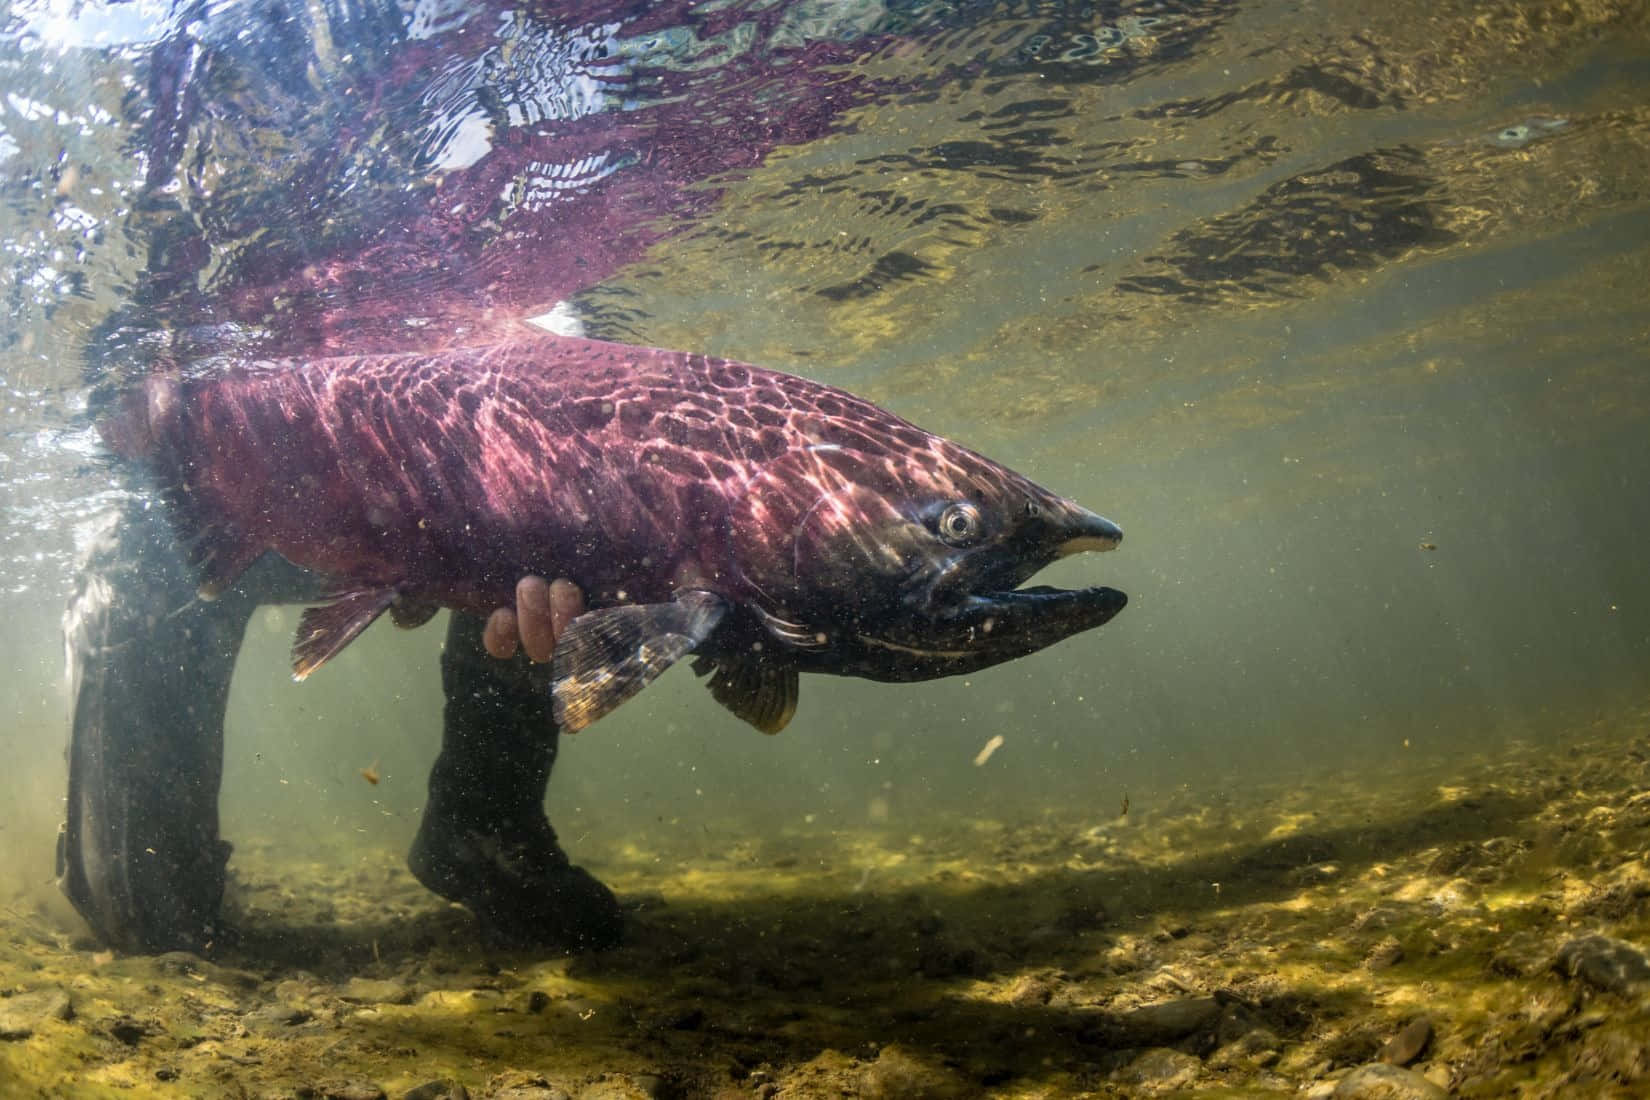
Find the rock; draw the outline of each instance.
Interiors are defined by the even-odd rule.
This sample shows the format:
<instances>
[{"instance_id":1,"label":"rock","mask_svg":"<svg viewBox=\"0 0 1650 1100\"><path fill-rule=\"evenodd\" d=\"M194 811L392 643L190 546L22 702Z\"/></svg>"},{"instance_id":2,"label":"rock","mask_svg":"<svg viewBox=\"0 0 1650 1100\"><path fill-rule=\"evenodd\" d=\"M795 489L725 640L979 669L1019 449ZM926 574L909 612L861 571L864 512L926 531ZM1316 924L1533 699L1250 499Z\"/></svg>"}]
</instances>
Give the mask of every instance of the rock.
<instances>
[{"instance_id":1,"label":"rock","mask_svg":"<svg viewBox=\"0 0 1650 1100\"><path fill-rule=\"evenodd\" d=\"M1603 991L1624 994L1650 981L1650 960L1631 943L1594 934L1567 941L1560 949L1557 960L1559 970L1570 978L1579 979Z\"/></svg>"},{"instance_id":2,"label":"rock","mask_svg":"<svg viewBox=\"0 0 1650 1100\"><path fill-rule=\"evenodd\" d=\"M40 1025L50 1020L68 1020L73 1018L73 1008L67 993L56 989L45 989L13 995L0 1001L0 1040L18 1040L30 1038Z\"/></svg>"},{"instance_id":3,"label":"rock","mask_svg":"<svg viewBox=\"0 0 1650 1100\"><path fill-rule=\"evenodd\" d=\"M1027 974L1016 978L1004 993L1004 999L1010 1004L1016 1007L1035 1007L1049 1004L1055 989L1054 983L1045 977Z\"/></svg>"},{"instance_id":4,"label":"rock","mask_svg":"<svg viewBox=\"0 0 1650 1100\"><path fill-rule=\"evenodd\" d=\"M1179 999L1147 1005L1127 1013L1119 1018L1118 1023L1128 1042L1143 1046L1156 1046L1175 1041L1210 1026L1220 1017L1221 1003L1212 997L1179 998Z\"/></svg>"},{"instance_id":5,"label":"rock","mask_svg":"<svg viewBox=\"0 0 1650 1100\"><path fill-rule=\"evenodd\" d=\"M242 1016L242 1023L249 1033L261 1036L276 1037L289 1033L295 1028L310 1021L314 1016L309 1010L283 1003L266 1004Z\"/></svg>"},{"instance_id":6,"label":"rock","mask_svg":"<svg viewBox=\"0 0 1650 1100\"><path fill-rule=\"evenodd\" d=\"M152 1031L148 1024L129 1016L119 1016L107 1023L107 1034L129 1046L135 1046Z\"/></svg>"},{"instance_id":7,"label":"rock","mask_svg":"<svg viewBox=\"0 0 1650 1100\"><path fill-rule=\"evenodd\" d=\"M505 1087L488 1094L489 1100L573 1100L567 1091L555 1086L518 1085ZM582 1096L596 1096L604 1094L593 1093L587 1090Z\"/></svg>"},{"instance_id":8,"label":"rock","mask_svg":"<svg viewBox=\"0 0 1650 1100\"><path fill-rule=\"evenodd\" d=\"M1194 1056L1168 1047L1158 1047L1146 1051L1112 1075L1113 1080L1123 1084L1133 1084L1164 1090L1186 1088L1203 1072L1203 1063Z\"/></svg>"},{"instance_id":9,"label":"rock","mask_svg":"<svg viewBox=\"0 0 1650 1100\"><path fill-rule=\"evenodd\" d=\"M393 1004L406 1004L412 1000L413 993L404 983L390 979L376 979L353 977L345 985L340 994L341 999L357 1003L374 1004L382 1003Z\"/></svg>"},{"instance_id":10,"label":"rock","mask_svg":"<svg viewBox=\"0 0 1650 1100\"><path fill-rule=\"evenodd\" d=\"M661 1083L654 1075L640 1075L634 1078L624 1075L619 1075L593 1083L579 1093L579 1100L653 1100ZM533 1100L550 1100L534 1096Z\"/></svg>"},{"instance_id":11,"label":"rock","mask_svg":"<svg viewBox=\"0 0 1650 1100\"><path fill-rule=\"evenodd\" d=\"M1382 1048L1379 1054L1379 1061L1398 1066L1407 1066L1419 1057L1432 1039L1433 1029L1430 1018L1423 1015L1413 1020L1389 1040Z\"/></svg>"},{"instance_id":12,"label":"rock","mask_svg":"<svg viewBox=\"0 0 1650 1100\"><path fill-rule=\"evenodd\" d=\"M1340 1080L1330 1095L1333 1100L1448 1100L1447 1091L1414 1071L1383 1063L1371 1063L1359 1067Z\"/></svg>"},{"instance_id":13,"label":"rock","mask_svg":"<svg viewBox=\"0 0 1650 1100\"><path fill-rule=\"evenodd\" d=\"M1265 1026L1258 1026L1248 1032L1224 1044L1209 1056L1208 1063L1212 1068L1223 1069L1233 1068L1248 1062L1258 1065L1275 1063L1277 1053L1282 1047L1282 1039Z\"/></svg>"},{"instance_id":14,"label":"rock","mask_svg":"<svg viewBox=\"0 0 1650 1100\"><path fill-rule=\"evenodd\" d=\"M454 1080L448 1079L429 1082L411 1089L403 1095L402 1100L471 1100L471 1095L464 1085Z\"/></svg>"},{"instance_id":15,"label":"rock","mask_svg":"<svg viewBox=\"0 0 1650 1100\"><path fill-rule=\"evenodd\" d=\"M861 1092L863 1096L877 1100L946 1100L968 1094L961 1080L948 1070L918 1058L895 1044L882 1048L876 1061L865 1068L861 1076Z\"/></svg>"},{"instance_id":16,"label":"rock","mask_svg":"<svg viewBox=\"0 0 1650 1100\"><path fill-rule=\"evenodd\" d=\"M386 1095L383 1089L374 1083L359 1079L349 1079L335 1078L320 1082L316 1086L316 1090L323 1100L385 1100Z\"/></svg>"},{"instance_id":17,"label":"rock","mask_svg":"<svg viewBox=\"0 0 1650 1100\"><path fill-rule=\"evenodd\" d=\"M1378 906L1363 913L1352 924L1354 931L1377 931L1389 929L1401 923L1404 918L1403 911L1391 906Z\"/></svg>"},{"instance_id":18,"label":"rock","mask_svg":"<svg viewBox=\"0 0 1650 1100\"><path fill-rule=\"evenodd\" d=\"M1526 931L1512 934L1497 949L1490 959L1489 966L1492 972L1506 977L1525 978L1532 977L1553 969L1556 964L1555 953L1548 938L1538 932Z\"/></svg>"},{"instance_id":19,"label":"rock","mask_svg":"<svg viewBox=\"0 0 1650 1100\"><path fill-rule=\"evenodd\" d=\"M1377 942L1366 956L1363 962L1364 967L1372 971L1379 971L1395 965L1404 958L1403 948L1396 938L1389 935Z\"/></svg>"}]
</instances>

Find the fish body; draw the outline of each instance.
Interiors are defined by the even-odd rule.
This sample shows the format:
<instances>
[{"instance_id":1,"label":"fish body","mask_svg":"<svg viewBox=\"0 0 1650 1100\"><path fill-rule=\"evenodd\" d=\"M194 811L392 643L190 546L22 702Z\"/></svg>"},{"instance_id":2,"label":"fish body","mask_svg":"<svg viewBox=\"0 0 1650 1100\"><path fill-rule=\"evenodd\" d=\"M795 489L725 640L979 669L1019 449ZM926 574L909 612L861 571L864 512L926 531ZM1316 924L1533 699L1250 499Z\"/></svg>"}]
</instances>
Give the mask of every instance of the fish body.
<instances>
[{"instance_id":1,"label":"fish body","mask_svg":"<svg viewBox=\"0 0 1650 1100\"><path fill-rule=\"evenodd\" d=\"M403 625L416 625L440 606L481 614L512 603L516 580L525 575L568 577L583 588L589 611L569 625L552 658L556 718L569 731L588 726L689 652L718 700L759 729L778 730L794 713L801 670L904 682L966 672L1026 654L1112 618L1127 599L1109 587L1065 591L1019 586L1059 555L1116 546L1117 526L994 462L835 387L730 360L592 341L544 338L426 355L391 355L248 364L208 377L154 376L124 396L100 426L113 449L150 464L200 573L203 595L220 592L269 550L334 580L338 598L305 614L294 647L294 674L306 677L387 609Z\"/></svg>"}]
</instances>

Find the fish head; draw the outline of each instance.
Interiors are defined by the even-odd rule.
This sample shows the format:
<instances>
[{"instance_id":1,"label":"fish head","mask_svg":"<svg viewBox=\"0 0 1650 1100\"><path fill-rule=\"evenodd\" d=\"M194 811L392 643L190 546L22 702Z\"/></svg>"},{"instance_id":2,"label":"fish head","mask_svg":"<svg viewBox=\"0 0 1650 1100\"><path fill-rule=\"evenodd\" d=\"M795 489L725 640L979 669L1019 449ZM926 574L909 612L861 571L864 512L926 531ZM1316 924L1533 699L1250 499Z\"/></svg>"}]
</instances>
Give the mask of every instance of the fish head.
<instances>
[{"instance_id":1,"label":"fish head","mask_svg":"<svg viewBox=\"0 0 1650 1100\"><path fill-rule=\"evenodd\" d=\"M763 595L756 610L778 642L794 649L802 667L888 681L915 681L965 673L1029 654L1110 620L1127 603L1125 594L1104 586L1068 590L1024 584L1054 560L1080 552L1113 550L1123 537L1117 524L972 451L897 420L891 440L863 431L844 441L816 443L790 456L766 487L750 494L744 523L746 573Z\"/></svg>"}]
</instances>

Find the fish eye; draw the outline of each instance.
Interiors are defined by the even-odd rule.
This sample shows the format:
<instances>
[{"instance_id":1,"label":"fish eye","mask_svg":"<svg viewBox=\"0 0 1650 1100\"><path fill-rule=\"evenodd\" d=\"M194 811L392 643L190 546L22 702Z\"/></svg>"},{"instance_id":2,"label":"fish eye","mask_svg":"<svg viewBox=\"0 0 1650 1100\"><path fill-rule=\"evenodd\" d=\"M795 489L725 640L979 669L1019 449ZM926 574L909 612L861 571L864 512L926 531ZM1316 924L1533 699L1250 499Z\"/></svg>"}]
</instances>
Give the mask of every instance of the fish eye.
<instances>
[{"instance_id":1,"label":"fish eye","mask_svg":"<svg viewBox=\"0 0 1650 1100\"><path fill-rule=\"evenodd\" d=\"M936 526L939 537L949 544L960 547L970 545L979 539L983 531L983 522L978 508L970 502L958 502L950 505L941 513Z\"/></svg>"}]
</instances>

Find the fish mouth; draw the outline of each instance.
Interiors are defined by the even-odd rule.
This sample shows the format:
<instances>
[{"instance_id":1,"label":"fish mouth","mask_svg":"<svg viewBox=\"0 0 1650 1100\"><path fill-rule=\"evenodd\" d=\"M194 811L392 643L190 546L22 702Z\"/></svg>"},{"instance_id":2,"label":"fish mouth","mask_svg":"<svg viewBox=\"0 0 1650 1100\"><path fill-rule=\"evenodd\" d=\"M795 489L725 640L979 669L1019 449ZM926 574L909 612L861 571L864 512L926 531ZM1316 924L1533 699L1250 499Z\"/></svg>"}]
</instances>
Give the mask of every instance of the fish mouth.
<instances>
[{"instance_id":1,"label":"fish mouth","mask_svg":"<svg viewBox=\"0 0 1650 1100\"><path fill-rule=\"evenodd\" d=\"M928 612L896 636L859 636L862 643L894 663L877 678L915 680L981 669L1032 653L1074 635L1106 624L1128 604L1127 594L1105 585L1065 590L1047 585L1025 586L1028 579L1054 561L1077 553L1113 550L1122 540L1122 529L1105 518L1071 504L1066 512L1042 531L1034 544L1021 546L1016 553L975 570L971 579L960 569L947 579L952 583L932 589Z\"/></svg>"},{"instance_id":2,"label":"fish mouth","mask_svg":"<svg viewBox=\"0 0 1650 1100\"><path fill-rule=\"evenodd\" d=\"M1005 591L976 594L965 599L953 618L953 625L966 630L971 638L989 650L993 634L1003 640L1004 648L1017 651L1014 655L1032 652L1070 636L1106 624L1127 605L1128 595L1107 585L1068 590L1042 585Z\"/></svg>"},{"instance_id":3,"label":"fish mouth","mask_svg":"<svg viewBox=\"0 0 1650 1100\"><path fill-rule=\"evenodd\" d=\"M858 634L859 642L870 652L882 655L859 673L871 679L911 682L973 671L1025 656L1074 635L1104 625L1125 607L1129 597L1118 589L1102 586L1071 590L1044 586L970 595L952 607L936 637L902 638Z\"/></svg>"}]
</instances>

